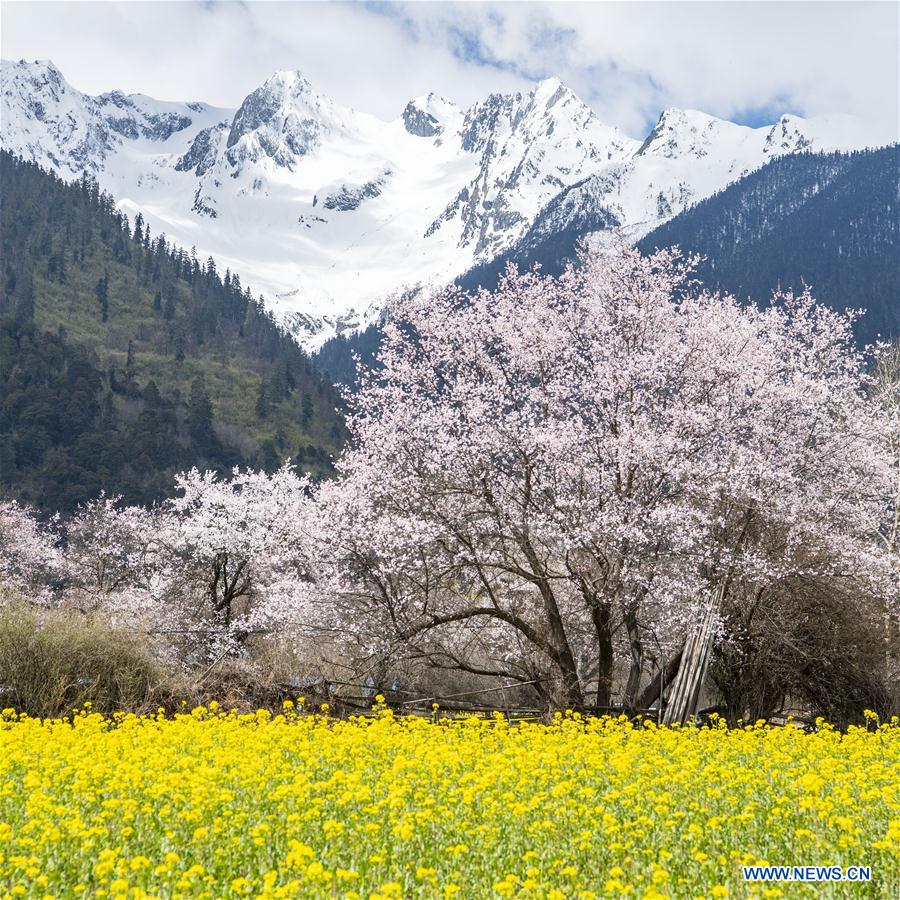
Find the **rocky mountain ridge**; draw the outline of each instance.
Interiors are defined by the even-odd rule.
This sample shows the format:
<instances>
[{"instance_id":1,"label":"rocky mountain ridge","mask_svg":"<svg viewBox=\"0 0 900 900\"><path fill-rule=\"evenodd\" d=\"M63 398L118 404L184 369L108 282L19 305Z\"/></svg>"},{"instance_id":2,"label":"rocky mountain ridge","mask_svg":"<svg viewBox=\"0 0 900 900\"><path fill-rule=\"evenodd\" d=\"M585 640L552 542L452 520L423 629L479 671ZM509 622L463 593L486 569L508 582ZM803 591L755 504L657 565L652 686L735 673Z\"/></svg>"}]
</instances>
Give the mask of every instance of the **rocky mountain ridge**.
<instances>
[{"instance_id":1,"label":"rocky mountain ridge","mask_svg":"<svg viewBox=\"0 0 900 900\"><path fill-rule=\"evenodd\" d=\"M804 120L789 114L762 128L743 127L693 110L666 109L645 140L638 140L605 123L561 81L550 77L523 94L493 94L465 110L435 93L412 99L392 122L342 106L318 91L298 71L277 72L232 111L200 103L171 103L119 92L90 96L74 89L51 62L2 62L2 145L70 180L90 170L131 216L140 211L153 230L220 260L257 290L306 347L314 349L331 335L372 322L391 293L442 284L514 247L572 227L612 232L633 240L775 157L805 150L846 149L866 145L851 121L834 119Z\"/></svg>"}]
</instances>

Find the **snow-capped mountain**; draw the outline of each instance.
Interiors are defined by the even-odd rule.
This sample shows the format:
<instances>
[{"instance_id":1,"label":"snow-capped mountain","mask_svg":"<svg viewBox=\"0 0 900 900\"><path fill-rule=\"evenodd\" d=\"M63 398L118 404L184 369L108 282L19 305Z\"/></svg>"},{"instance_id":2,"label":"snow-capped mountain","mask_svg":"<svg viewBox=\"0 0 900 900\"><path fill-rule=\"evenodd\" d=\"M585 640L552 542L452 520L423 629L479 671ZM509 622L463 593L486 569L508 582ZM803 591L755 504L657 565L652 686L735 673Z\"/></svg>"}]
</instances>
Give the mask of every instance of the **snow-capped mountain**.
<instances>
[{"instance_id":1,"label":"snow-capped mountain","mask_svg":"<svg viewBox=\"0 0 900 900\"><path fill-rule=\"evenodd\" d=\"M627 159L605 166L582 181L565 188L543 208L519 243L525 249L566 228L613 231L629 239L636 239L683 210L779 156L800 152L849 149L866 145L854 129L854 123L843 117L804 120L787 114L771 125L758 128L744 127L695 110L666 109L647 138Z\"/></svg>"},{"instance_id":2,"label":"snow-capped mountain","mask_svg":"<svg viewBox=\"0 0 900 900\"><path fill-rule=\"evenodd\" d=\"M865 144L848 120L805 120L786 115L770 126L752 129L689 110L667 109L646 139L641 142L600 121L590 108L556 78L542 81L526 94L492 94L466 111L434 93L411 100L392 122L335 104L295 71L278 72L248 96L236 111L199 103L169 103L119 92L88 96L71 87L51 62L2 62L2 145L70 179L90 170L130 215L140 211L153 229L228 266L261 293L306 346L313 348L336 332L372 321L390 293L445 282L504 251L562 229L614 230L633 239L776 156L804 150L844 149Z\"/></svg>"}]
</instances>

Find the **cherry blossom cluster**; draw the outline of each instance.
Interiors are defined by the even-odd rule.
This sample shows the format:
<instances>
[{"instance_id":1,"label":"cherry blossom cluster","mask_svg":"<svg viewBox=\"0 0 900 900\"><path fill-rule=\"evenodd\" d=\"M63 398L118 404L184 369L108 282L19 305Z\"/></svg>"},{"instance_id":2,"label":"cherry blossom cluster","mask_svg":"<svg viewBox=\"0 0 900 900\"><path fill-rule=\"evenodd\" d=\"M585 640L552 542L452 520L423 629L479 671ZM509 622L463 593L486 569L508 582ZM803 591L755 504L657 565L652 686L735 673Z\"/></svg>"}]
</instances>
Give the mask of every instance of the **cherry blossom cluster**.
<instances>
[{"instance_id":1,"label":"cherry blossom cluster","mask_svg":"<svg viewBox=\"0 0 900 900\"><path fill-rule=\"evenodd\" d=\"M32 511L14 501L1 501L0 506L0 602L21 596L27 596L34 602L42 605L52 602L53 586L59 582L62 576L64 560L58 544L58 538L54 528L58 520L54 519L48 526L42 525Z\"/></svg>"},{"instance_id":2,"label":"cherry blossom cluster","mask_svg":"<svg viewBox=\"0 0 900 900\"><path fill-rule=\"evenodd\" d=\"M309 518L309 483L286 465L272 475L235 470L230 479L220 479L215 473L193 470L176 477L176 497L149 509L121 504L118 498L101 497L84 505L69 521L44 530L28 512L13 504L5 504L0 513L0 579L18 581L25 591L35 581L42 582L44 601L52 595L59 604L102 615L113 624L140 629L157 636L161 646L182 651L187 658L201 659L215 651L238 648L250 635L288 628L302 617L303 600L309 593L310 571L303 549L309 542L304 531Z\"/></svg>"}]
</instances>

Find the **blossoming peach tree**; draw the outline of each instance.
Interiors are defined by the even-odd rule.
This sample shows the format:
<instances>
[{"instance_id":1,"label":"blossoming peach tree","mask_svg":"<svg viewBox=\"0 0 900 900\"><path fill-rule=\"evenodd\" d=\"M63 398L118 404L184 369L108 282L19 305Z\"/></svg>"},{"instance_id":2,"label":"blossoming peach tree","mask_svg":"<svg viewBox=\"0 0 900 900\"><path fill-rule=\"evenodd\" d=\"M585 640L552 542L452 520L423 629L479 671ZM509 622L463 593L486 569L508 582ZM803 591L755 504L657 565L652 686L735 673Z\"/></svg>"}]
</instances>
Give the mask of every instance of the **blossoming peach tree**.
<instances>
[{"instance_id":1,"label":"blossoming peach tree","mask_svg":"<svg viewBox=\"0 0 900 900\"><path fill-rule=\"evenodd\" d=\"M8 503L0 511L0 535L7 536L7 519L15 518L17 536L7 553L6 541L0 538L0 564L22 581L37 574L39 559L52 560L57 577L56 602L102 616L114 624L139 628L158 636L161 646L192 659L239 648L250 634L289 628L301 619L309 573L303 547L309 543L303 530L310 518L304 508L310 504L308 482L286 465L274 473L234 471L230 480L196 469L176 477L176 496L150 509L123 505L118 498L101 497L84 505L70 520L54 530L42 529L28 512Z\"/></svg>"},{"instance_id":2,"label":"blossoming peach tree","mask_svg":"<svg viewBox=\"0 0 900 900\"><path fill-rule=\"evenodd\" d=\"M41 523L30 509L14 501L1 501L0 507L0 602L11 596L26 595L39 604L52 603L52 586L60 580L63 566L63 556L60 550L54 528L58 521L55 517L48 526Z\"/></svg>"},{"instance_id":3,"label":"blossoming peach tree","mask_svg":"<svg viewBox=\"0 0 900 900\"><path fill-rule=\"evenodd\" d=\"M316 488L287 465L273 474L235 471L229 480L195 470L178 477L176 497L144 510L104 497L85 505L70 521L45 528L16 503L0 506L0 578L64 601L163 636L182 655L239 651L250 634L296 630L342 642L346 656L404 659L532 686L548 700L573 706L647 705L673 677L668 711L679 718L692 712L714 639L725 637L723 610L804 584L805 597L824 581L857 585L860 595L897 603L897 384L884 373L886 352L855 348L852 316L819 307L808 294L777 294L764 310L703 290L692 279L693 260L668 249L647 257L624 248L589 253L559 278L509 271L495 292L445 291L426 298L406 297L393 304L377 369L362 373L360 391L350 399L351 446L338 462L338 477ZM882 378L869 376L881 356Z\"/></svg>"},{"instance_id":4,"label":"blossoming peach tree","mask_svg":"<svg viewBox=\"0 0 900 900\"><path fill-rule=\"evenodd\" d=\"M621 697L635 705L650 647L659 663L676 654L685 634L705 623L682 661L681 673L702 669L724 599L753 588L764 591L791 579L849 577L888 592L889 566L876 540L891 485L891 455L885 447L886 416L869 392L870 353L854 349L851 314L832 313L804 295L778 294L764 310L700 289L690 278L694 262L669 249L645 258L628 248L612 253L589 253L558 279L509 270L496 291L465 294L451 290L425 300L407 298L393 305L377 370L365 373L349 419L355 442L339 462L339 477L318 494L322 531L319 566L330 571L328 592L339 614L370 634L373 649L417 658L429 664L553 687L558 699L575 706L611 704L616 653L630 662Z\"/></svg>"}]
</instances>

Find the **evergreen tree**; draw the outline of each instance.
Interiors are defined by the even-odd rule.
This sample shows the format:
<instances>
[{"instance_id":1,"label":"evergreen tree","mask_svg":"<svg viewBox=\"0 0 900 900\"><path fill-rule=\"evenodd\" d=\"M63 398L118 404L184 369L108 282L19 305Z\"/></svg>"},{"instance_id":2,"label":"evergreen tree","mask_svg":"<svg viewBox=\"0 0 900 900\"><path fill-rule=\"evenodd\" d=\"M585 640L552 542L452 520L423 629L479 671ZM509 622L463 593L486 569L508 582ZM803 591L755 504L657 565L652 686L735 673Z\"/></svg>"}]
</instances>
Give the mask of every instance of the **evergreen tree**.
<instances>
[{"instance_id":1,"label":"evergreen tree","mask_svg":"<svg viewBox=\"0 0 900 900\"><path fill-rule=\"evenodd\" d=\"M147 384L143 392L143 400L149 405L155 407L161 405L162 401L161 395L155 381L151 379Z\"/></svg>"},{"instance_id":2,"label":"evergreen tree","mask_svg":"<svg viewBox=\"0 0 900 900\"><path fill-rule=\"evenodd\" d=\"M187 423L191 439L199 449L204 450L211 448L215 440L212 425L213 419L212 406L203 378L197 377L192 381L187 417Z\"/></svg>"},{"instance_id":3,"label":"evergreen tree","mask_svg":"<svg viewBox=\"0 0 900 900\"><path fill-rule=\"evenodd\" d=\"M271 390L272 397L275 402L279 402L285 399L288 395L288 389L286 375L283 366L278 366L273 374Z\"/></svg>"},{"instance_id":4,"label":"evergreen tree","mask_svg":"<svg viewBox=\"0 0 900 900\"><path fill-rule=\"evenodd\" d=\"M358 379L357 368L372 369L378 365L377 358L383 334L377 326L369 325L364 330L346 335L336 335L324 343L317 355L317 363L321 370L329 374L333 381L355 389Z\"/></svg>"},{"instance_id":5,"label":"evergreen tree","mask_svg":"<svg viewBox=\"0 0 900 900\"><path fill-rule=\"evenodd\" d=\"M98 281L95 289L95 293L100 307L101 315L101 321L105 323L108 319L109 306L108 299L108 273L105 272L103 276Z\"/></svg>"},{"instance_id":6,"label":"evergreen tree","mask_svg":"<svg viewBox=\"0 0 900 900\"><path fill-rule=\"evenodd\" d=\"M262 469L268 472L272 472L280 466L280 457L273 441L269 439L262 443L257 460L257 465Z\"/></svg>"},{"instance_id":7,"label":"evergreen tree","mask_svg":"<svg viewBox=\"0 0 900 900\"><path fill-rule=\"evenodd\" d=\"M657 247L677 245L685 252L697 252L703 257L696 274L708 287L722 289L765 306L775 286L800 291L808 283L818 301L840 311L849 305L867 311L854 328L860 344L900 334L900 217L897 204L900 145L875 150L826 154L801 153L780 157L668 221L640 241L637 246L645 254Z\"/></svg>"},{"instance_id":8,"label":"evergreen tree","mask_svg":"<svg viewBox=\"0 0 900 900\"><path fill-rule=\"evenodd\" d=\"M0 182L3 186L0 229L0 492L52 510L68 511L102 491L124 495L128 503L151 503L171 488L173 473L198 464L226 471L234 465L256 465L257 454L243 449L264 443L272 428L243 398L256 393L261 379L280 381L279 440L270 443L276 457L303 442L309 429L328 436L339 400L305 354L236 276L219 277L214 263L201 266L194 255L153 236L142 218L131 223L89 176L70 185L0 149ZM332 471L329 459L330 451L310 455L307 468L319 477ZM206 417L201 396L191 405L192 379L206 373ZM229 424L229 447L216 437L216 415ZM304 393L318 398L303 427L301 398ZM116 311L115 328L97 328L97 312L107 322L113 305ZM139 383L139 371L145 360L156 381ZM221 391L218 374L227 359L228 388ZM189 422L205 419L210 427L192 429ZM151 281L147 277L147 258L152 259Z\"/></svg>"},{"instance_id":9,"label":"evergreen tree","mask_svg":"<svg viewBox=\"0 0 900 900\"><path fill-rule=\"evenodd\" d=\"M306 428L312 420L315 408L312 398L309 394L304 394L303 396L301 408L301 423L304 428Z\"/></svg>"},{"instance_id":10,"label":"evergreen tree","mask_svg":"<svg viewBox=\"0 0 900 900\"><path fill-rule=\"evenodd\" d=\"M261 378L260 382L255 405L256 414L262 419L267 419L270 409L269 392L267 383L265 378Z\"/></svg>"}]
</instances>

